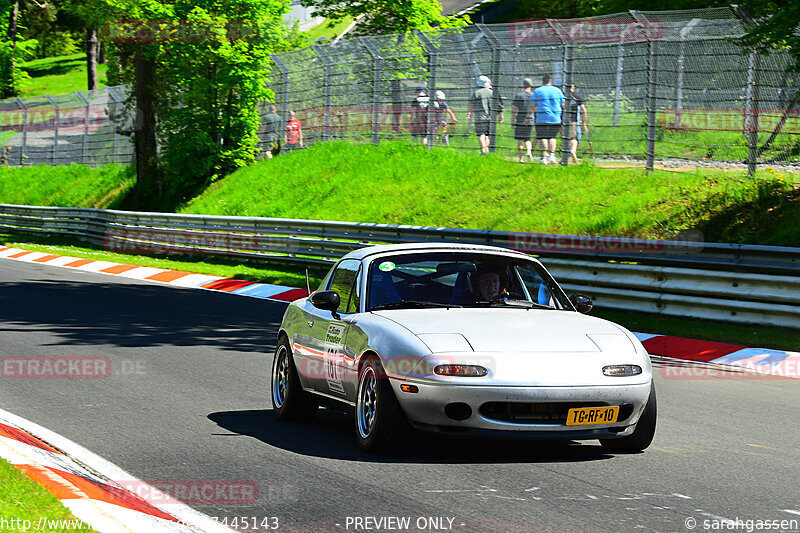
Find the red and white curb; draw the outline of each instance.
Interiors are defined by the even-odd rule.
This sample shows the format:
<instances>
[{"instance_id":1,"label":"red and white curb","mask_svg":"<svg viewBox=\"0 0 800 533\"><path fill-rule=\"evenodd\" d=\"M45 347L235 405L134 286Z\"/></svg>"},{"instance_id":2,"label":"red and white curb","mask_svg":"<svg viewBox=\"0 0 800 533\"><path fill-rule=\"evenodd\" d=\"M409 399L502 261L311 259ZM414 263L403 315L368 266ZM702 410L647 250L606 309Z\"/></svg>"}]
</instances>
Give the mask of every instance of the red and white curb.
<instances>
[{"instance_id":1,"label":"red and white curb","mask_svg":"<svg viewBox=\"0 0 800 533\"><path fill-rule=\"evenodd\" d=\"M211 533L232 531L203 514L163 494L157 489L142 482L120 468L71 441L39 425L0 409L0 457L10 462L60 500L83 523L101 533ZM152 501L171 502L158 505L149 502L111 480L122 480L145 488ZM41 530L50 530L42 524L33 524Z\"/></svg>"},{"instance_id":2,"label":"red and white curb","mask_svg":"<svg viewBox=\"0 0 800 533\"><path fill-rule=\"evenodd\" d=\"M762 348L755 348L725 343L684 338L671 336L635 333L649 354L678 360L698 362L727 366L763 374L791 378L800 378L800 352Z\"/></svg>"},{"instance_id":3,"label":"red and white curb","mask_svg":"<svg viewBox=\"0 0 800 533\"><path fill-rule=\"evenodd\" d=\"M0 257L24 262L44 264L97 273L120 276L133 279L163 283L189 288L197 288L277 301L289 302L306 296L306 290L292 287L266 284L173 270L122 264L112 262L84 259L42 252L34 252L0 245Z\"/></svg>"}]
</instances>

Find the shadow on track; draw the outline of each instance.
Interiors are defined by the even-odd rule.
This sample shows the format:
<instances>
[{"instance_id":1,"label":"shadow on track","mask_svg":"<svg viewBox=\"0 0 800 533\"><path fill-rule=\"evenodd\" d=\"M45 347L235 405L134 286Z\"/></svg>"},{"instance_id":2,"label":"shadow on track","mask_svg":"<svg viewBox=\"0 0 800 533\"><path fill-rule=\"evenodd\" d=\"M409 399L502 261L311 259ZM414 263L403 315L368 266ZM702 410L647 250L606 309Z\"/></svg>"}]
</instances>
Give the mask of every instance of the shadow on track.
<instances>
[{"instance_id":1,"label":"shadow on track","mask_svg":"<svg viewBox=\"0 0 800 533\"><path fill-rule=\"evenodd\" d=\"M385 463L475 464L510 463L539 463L592 461L612 458L593 440L581 445L573 441L541 441L521 439L492 439L482 438L466 439L462 436L451 438L414 431L396 450L382 454L368 454L361 451L356 443L352 417L327 409L320 409L313 423L284 423L276 420L271 410L222 411L210 414L208 418L223 428L235 434L253 437L271 446L304 455L364 462Z\"/></svg>"},{"instance_id":2,"label":"shadow on track","mask_svg":"<svg viewBox=\"0 0 800 533\"><path fill-rule=\"evenodd\" d=\"M270 353L274 352L275 336L286 304L207 291L187 290L147 284L129 283L81 282L67 279L33 280L0 283L0 331L41 330L62 339L50 345L112 345L125 347L180 346L209 346L230 351L255 351Z\"/></svg>"}]
</instances>

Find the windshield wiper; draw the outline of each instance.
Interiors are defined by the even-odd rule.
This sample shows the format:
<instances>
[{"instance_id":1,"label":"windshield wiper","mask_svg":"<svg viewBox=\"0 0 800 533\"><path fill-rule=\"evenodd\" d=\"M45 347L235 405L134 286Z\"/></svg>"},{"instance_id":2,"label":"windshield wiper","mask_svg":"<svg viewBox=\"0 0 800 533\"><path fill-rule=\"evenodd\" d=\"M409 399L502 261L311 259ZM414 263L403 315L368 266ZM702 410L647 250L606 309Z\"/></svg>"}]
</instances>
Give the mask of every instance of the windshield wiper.
<instances>
[{"instance_id":1,"label":"windshield wiper","mask_svg":"<svg viewBox=\"0 0 800 533\"><path fill-rule=\"evenodd\" d=\"M531 308L544 309L553 309L549 306L526 300L515 299L497 298L489 300L481 300L474 302L477 304L489 305L496 304L504 304L510 306L526 308L531 309Z\"/></svg>"},{"instance_id":2,"label":"windshield wiper","mask_svg":"<svg viewBox=\"0 0 800 533\"><path fill-rule=\"evenodd\" d=\"M388 303L374 306L369 310L372 311L406 307L424 307L459 308L464 306L452 304L447 304L436 302L409 300L404 300L404 301Z\"/></svg>"}]
</instances>

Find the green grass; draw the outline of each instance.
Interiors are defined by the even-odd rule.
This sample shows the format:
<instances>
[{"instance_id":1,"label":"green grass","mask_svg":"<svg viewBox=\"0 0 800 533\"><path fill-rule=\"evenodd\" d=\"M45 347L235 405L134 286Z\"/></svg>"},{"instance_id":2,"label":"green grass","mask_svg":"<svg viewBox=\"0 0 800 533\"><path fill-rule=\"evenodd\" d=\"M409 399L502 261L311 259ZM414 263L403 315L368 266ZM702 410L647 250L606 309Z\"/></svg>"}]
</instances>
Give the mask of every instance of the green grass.
<instances>
[{"instance_id":1,"label":"green grass","mask_svg":"<svg viewBox=\"0 0 800 533\"><path fill-rule=\"evenodd\" d=\"M85 54L76 54L67 56L60 56L29 61L21 64L21 68L32 77L20 96L25 97L48 95L58 95L79 90L83 91L87 90L87 71ZM98 84L102 88L106 83L107 64L97 64Z\"/></svg>"},{"instance_id":2,"label":"green grass","mask_svg":"<svg viewBox=\"0 0 800 533\"><path fill-rule=\"evenodd\" d=\"M0 518L9 521L16 518L15 526L2 531L25 531L24 527L28 525L27 531L32 531L43 516L47 520L76 520L72 525L77 525L77 520L61 502L41 486L32 480L14 466L0 458ZM95 531L86 526L82 529L62 527L48 527L45 523L38 531L60 533L70 531ZM30 525L20 521L30 520Z\"/></svg>"},{"instance_id":3,"label":"green grass","mask_svg":"<svg viewBox=\"0 0 800 533\"><path fill-rule=\"evenodd\" d=\"M331 40L338 36L343 31L353 22L354 18L352 17L346 17L340 21L336 22L326 19L325 21L304 33L310 40L314 41L320 38Z\"/></svg>"},{"instance_id":4,"label":"green grass","mask_svg":"<svg viewBox=\"0 0 800 533\"><path fill-rule=\"evenodd\" d=\"M61 166L38 165L29 167L0 167L0 203L28 205L111 208L134 184L135 178L131 167L117 164L110 164L95 168L83 165L72 164Z\"/></svg>"},{"instance_id":5,"label":"green grass","mask_svg":"<svg viewBox=\"0 0 800 533\"><path fill-rule=\"evenodd\" d=\"M800 247L800 190L790 177L764 171L754 180L746 179L743 172L699 171L691 173L651 172L635 169L603 169L587 164L567 167L516 164L498 156L482 157L450 150L431 150L401 142L358 146L332 141L249 166L211 185L206 191L180 210L187 213L315 219L566 234L625 236L652 238L670 237L680 230L700 229L708 242L720 240Z\"/></svg>"}]
</instances>

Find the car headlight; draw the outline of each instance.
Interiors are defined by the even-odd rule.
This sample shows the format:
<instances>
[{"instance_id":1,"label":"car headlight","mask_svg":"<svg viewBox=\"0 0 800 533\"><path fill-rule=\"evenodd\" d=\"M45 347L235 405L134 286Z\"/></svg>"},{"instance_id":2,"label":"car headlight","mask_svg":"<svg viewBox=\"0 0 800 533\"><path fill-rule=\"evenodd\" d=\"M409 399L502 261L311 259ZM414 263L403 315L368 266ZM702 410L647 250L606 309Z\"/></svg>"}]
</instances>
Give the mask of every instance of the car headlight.
<instances>
[{"instance_id":1,"label":"car headlight","mask_svg":"<svg viewBox=\"0 0 800 533\"><path fill-rule=\"evenodd\" d=\"M607 376L621 377L638 375L642 373L642 368L637 365L611 365L603 367L603 374Z\"/></svg>"},{"instance_id":2,"label":"car headlight","mask_svg":"<svg viewBox=\"0 0 800 533\"><path fill-rule=\"evenodd\" d=\"M469 365L449 364L447 365L439 365L434 368L434 373L438 375L448 376L471 377L481 377L487 375L488 372L486 368L476 365Z\"/></svg>"}]
</instances>

